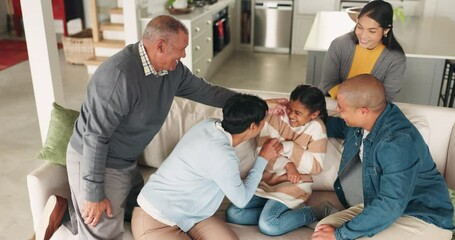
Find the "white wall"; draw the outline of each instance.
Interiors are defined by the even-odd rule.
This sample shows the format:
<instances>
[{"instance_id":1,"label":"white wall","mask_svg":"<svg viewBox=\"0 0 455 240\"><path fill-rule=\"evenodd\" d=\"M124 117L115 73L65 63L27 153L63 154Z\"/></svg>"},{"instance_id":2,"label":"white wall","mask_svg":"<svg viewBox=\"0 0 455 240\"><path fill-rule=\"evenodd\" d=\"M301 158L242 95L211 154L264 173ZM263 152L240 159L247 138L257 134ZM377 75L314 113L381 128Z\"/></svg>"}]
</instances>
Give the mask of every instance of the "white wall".
<instances>
[{"instance_id":1,"label":"white wall","mask_svg":"<svg viewBox=\"0 0 455 240\"><path fill-rule=\"evenodd\" d=\"M168 0L150 0L148 1L147 10L148 14L152 15L153 14L164 11L165 9L165 5L167 1Z\"/></svg>"},{"instance_id":2,"label":"white wall","mask_svg":"<svg viewBox=\"0 0 455 240\"><path fill-rule=\"evenodd\" d=\"M403 10L405 16L415 16L419 17L422 16L424 5L424 1L426 0L407 0L403 1L399 0L390 0L388 1L394 8L397 7L401 7Z\"/></svg>"}]
</instances>

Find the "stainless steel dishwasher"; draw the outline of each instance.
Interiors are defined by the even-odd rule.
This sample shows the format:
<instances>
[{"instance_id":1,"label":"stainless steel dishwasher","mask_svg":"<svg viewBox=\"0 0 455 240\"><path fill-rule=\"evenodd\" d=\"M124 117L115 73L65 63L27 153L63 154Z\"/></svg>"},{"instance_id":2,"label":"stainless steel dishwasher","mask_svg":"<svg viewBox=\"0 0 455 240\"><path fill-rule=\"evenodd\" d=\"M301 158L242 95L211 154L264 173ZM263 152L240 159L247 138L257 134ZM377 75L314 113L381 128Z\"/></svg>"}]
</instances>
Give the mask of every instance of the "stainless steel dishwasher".
<instances>
[{"instance_id":1,"label":"stainless steel dishwasher","mask_svg":"<svg viewBox=\"0 0 455 240\"><path fill-rule=\"evenodd\" d=\"M293 0L255 0L254 37L254 50L257 51L267 52L290 53L292 24L292 20Z\"/></svg>"}]
</instances>

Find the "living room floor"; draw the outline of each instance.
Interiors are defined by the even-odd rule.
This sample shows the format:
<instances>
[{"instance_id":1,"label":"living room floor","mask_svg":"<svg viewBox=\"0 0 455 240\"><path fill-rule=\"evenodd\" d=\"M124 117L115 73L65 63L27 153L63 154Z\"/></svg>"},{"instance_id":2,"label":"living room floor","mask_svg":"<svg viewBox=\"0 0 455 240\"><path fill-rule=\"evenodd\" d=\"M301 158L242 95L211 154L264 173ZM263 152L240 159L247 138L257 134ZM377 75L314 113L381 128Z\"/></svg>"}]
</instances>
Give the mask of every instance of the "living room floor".
<instances>
[{"instance_id":1,"label":"living room floor","mask_svg":"<svg viewBox=\"0 0 455 240\"><path fill-rule=\"evenodd\" d=\"M33 224L30 209L26 180L27 174L42 164L42 160L37 160L36 156L42 145L40 137L37 114L29 65L29 61L25 61L0 72L0 160L4 165L0 170L0 211L3 215L0 219L0 239L30 239L33 235ZM212 77L208 80L217 85L240 89L269 91L290 93L299 84L305 82L306 68L306 55L292 55L261 53L235 52L222 68ZM63 79L63 88L65 101L62 105L66 107L78 110L85 96L86 85L89 78L85 66L81 65L72 65L65 62L63 50L59 50L60 62Z\"/></svg>"}]
</instances>

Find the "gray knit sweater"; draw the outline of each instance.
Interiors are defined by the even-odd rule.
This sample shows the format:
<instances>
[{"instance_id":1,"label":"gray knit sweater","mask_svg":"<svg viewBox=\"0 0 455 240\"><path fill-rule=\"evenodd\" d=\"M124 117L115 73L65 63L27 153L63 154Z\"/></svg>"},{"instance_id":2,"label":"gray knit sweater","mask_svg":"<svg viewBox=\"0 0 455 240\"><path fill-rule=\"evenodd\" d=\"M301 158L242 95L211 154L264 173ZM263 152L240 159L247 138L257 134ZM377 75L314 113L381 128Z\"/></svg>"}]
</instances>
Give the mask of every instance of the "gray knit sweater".
<instances>
[{"instance_id":1,"label":"gray knit sweater","mask_svg":"<svg viewBox=\"0 0 455 240\"><path fill-rule=\"evenodd\" d=\"M215 86L192 74L188 68L179 62L175 70L166 75L158 77L153 74L146 76L136 43L125 47L122 51L111 57L98 67L88 84L87 97L81 108L81 113L75 124L74 131L70 141L71 146L77 151L83 155L82 175L87 184L87 201L101 201L104 197L104 171L105 167L118 169L130 167L135 163L138 157L160 129L165 120L175 95L216 107L222 107L227 99L236 93L224 88Z\"/></svg>"},{"instance_id":2,"label":"gray knit sweater","mask_svg":"<svg viewBox=\"0 0 455 240\"><path fill-rule=\"evenodd\" d=\"M353 33L351 32L339 37L332 41L324 59L321 82L319 87L325 95L333 87L347 79L352 63L356 45L353 39ZM380 80L384 84L386 93L386 99L389 101L393 101L401 89L401 83L404 78L404 72L406 68L406 58L404 54L399 51L391 50L386 47L379 57L372 70L371 74Z\"/></svg>"}]
</instances>

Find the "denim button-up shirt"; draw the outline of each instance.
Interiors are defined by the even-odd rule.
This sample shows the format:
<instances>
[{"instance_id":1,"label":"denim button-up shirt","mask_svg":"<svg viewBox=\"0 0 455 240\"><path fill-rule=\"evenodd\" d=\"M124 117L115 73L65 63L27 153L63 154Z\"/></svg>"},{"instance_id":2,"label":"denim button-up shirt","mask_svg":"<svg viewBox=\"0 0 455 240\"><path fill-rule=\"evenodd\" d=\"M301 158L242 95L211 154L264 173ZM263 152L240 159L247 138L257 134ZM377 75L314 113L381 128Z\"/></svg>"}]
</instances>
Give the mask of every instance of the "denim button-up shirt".
<instances>
[{"instance_id":1,"label":"denim button-up shirt","mask_svg":"<svg viewBox=\"0 0 455 240\"><path fill-rule=\"evenodd\" d=\"M438 171L424 140L416 128L404 115L396 105L388 103L386 109L381 113L367 137L363 141L362 183L363 185L364 211L335 230L336 240L354 239L364 236L370 237L387 228L403 215L413 216L445 229L453 229L453 208L450 202L447 186L442 176ZM339 170L339 176L349 171L347 165L359 151L362 139L362 129L347 126L343 120L339 118L329 117L327 124L328 137L334 137L344 139L344 149ZM335 184L335 190L341 201L346 204L342 187L338 178Z\"/></svg>"}]
</instances>

